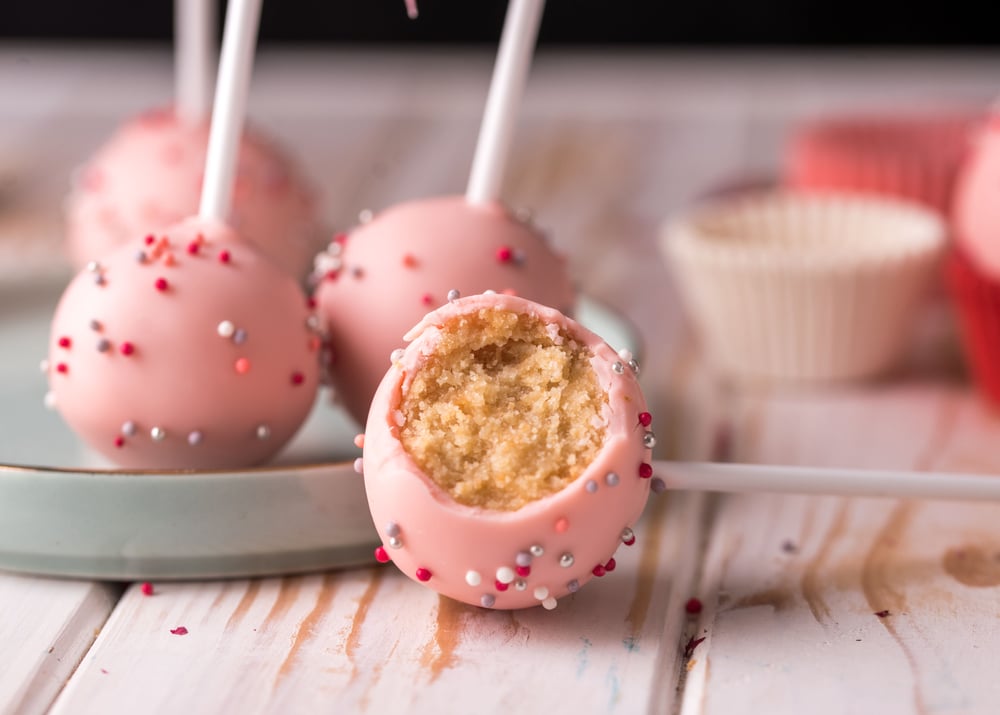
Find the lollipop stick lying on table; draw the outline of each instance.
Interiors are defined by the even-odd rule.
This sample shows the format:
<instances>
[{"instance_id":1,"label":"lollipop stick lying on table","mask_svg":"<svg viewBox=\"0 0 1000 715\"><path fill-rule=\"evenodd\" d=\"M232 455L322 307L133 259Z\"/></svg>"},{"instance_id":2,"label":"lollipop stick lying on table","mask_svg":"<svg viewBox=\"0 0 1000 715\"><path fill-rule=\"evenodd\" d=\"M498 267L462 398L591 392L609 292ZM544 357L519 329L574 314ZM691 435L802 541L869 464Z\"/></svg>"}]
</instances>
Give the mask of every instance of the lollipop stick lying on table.
<instances>
[{"instance_id":1,"label":"lollipop stick lying on table","mask_svg":"<svg viewBox=\"0 0 1000 715\"><path fill-rule=\"evenodd\" d=\"M694 490L745 493L768 492L840 496L897 497L954 500L1000 500L1000 477L992 475L891 470L759 465L723 463L658 461L653 464L655 474L670 490Z\"/></svg>"},{"instance_id":2,"label":"lollipop stick lying on table","mask_svg":"<svg viewBox=\"0 0 1000 715\"><path fill-rule=\"evenodd\" d=\"M544 0L510 0L473 162L465 198L469 203L478 204L494 201L498 198L513 134L514 124L532 56L540 20L544 6Z\"/></svg>"}]
</instances>

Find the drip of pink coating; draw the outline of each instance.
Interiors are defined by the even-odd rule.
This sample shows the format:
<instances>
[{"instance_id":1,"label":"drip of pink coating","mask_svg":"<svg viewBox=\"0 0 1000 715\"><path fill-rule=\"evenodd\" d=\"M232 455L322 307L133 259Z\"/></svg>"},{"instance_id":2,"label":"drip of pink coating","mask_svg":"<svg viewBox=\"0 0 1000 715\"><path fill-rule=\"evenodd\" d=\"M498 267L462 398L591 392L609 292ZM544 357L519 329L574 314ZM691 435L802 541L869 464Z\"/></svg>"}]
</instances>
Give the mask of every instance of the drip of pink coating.
<instances>
[{"instance_id":1,"label":"drip of pink coating","mask_svg":"<svg viewBox=\"0 0 1000 715\"><path fill-rule=\"evenodd\" d=\"M612 367L619 359L616 353L598 337L556 311L516 297L496 294L461 298L433 312L406 335L411 342L386 375L373 400L364 438L364 475L370 510L385 547L375 555L390 559L404 572L419 582L418 568L434 573L426 585L447 596L474 605L504 609L534 606L555 607L557 599L575 591L590 579L615 570L615 549L635 542L632 530L650 492L651 480L639 477L640 465L649 463L650 451L644 440L649 424L641 425L640 415L648 413L633 369L618 373ZM592 365L609 398L602 415L607 424L607 438L597 458L566 489L512 512L494 512L457 504L416 466L398 440L397 408L410 376L434 350L441 323L458 313L490 307L529 313L560 327L593 352Z\"/></svg>"}]
</instances>

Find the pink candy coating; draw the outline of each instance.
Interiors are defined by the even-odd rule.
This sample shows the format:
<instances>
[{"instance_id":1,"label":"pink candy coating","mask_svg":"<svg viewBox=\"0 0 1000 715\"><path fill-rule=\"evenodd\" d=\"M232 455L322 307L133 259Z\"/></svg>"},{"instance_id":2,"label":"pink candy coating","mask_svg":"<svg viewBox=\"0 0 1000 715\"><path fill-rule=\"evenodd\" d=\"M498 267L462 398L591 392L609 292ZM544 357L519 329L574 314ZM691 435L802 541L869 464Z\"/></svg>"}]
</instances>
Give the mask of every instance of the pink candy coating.
<instances>
[{"instance_id":1,"label":"pink candy coating","mask_svg":"<svg viewBox=\"0 0 1000 715\"><path fill-rule=\"evenodd\" d=\"M90 446L121 466L137 468L221 468L257 464L271 457L292 437L311 409L318 384L318 360L305 297L295 279L272 264L223 225L191 219L157 235L152 245L137 237L81 272L66 288L52 321L49 364L65 364L66 370L50 370L49 380L56 407L68 423ZM203 250L190 255L185 247L201 237ZM232 255L228 265L216 259L222 247ZM156 288L159 277L166 277L166 289Z\"/></svg>"},{"instance_id":2,"label":"pink candy coating","mask_svg":"<svg viewBox=\"0 0 1000 715\"><path fill-rule=\"evenodd\" d=\"M445 303L451 289L467 296L489 290L513 293L569 313L576 298L563 258L553 252L540 232L514 217L501 204L471 205L459 196L414 201L394 206L348 235L337 252L316 260L322 279L315 293L319 311L330 337L332 355L331 378L338 398L359 424L364 423L372 397L388 365L391 352L400 346L404 333L434 307Z\"/></svg>"},{"instance_id":3,"label":"pink candy coating","mask_svg":"<svg viewBox=\"0 0 1000 715\"><path fill-rule=\"evenodd\" d=\"M974 265L991 279L1000 281L1000 202L997 197L1000 190L1000 116L994 116L981 130L960 174L953 203L953 222L955 238L965 251Z\"/></svg>"},{"instance_id":4,"label":"pink candy coating","mask_svg":"<svg viewBox=\"0 0 1000 715\"><path fill-rule=\"evenodd\" d=\"M639 478L639 465L651 461L639 416L648 409L634 373L602 339L557 311L515 296L475 295L452 302L427 315L406 337L411 341L400 359L388 370L373 399L365 433L363 457L364 477L371 513L390 559L406 574L416 580L430 572L426 585L458 601L500 609L527 608L570 593L593 577L599 565L601 574L614 569L613 556L644 508L650 489L650 480ZM459 504L421 472L399 441L395 415L411 376L434 349L444 320L483 308L498 308L536 316L563 329L592 352L591 363L609 399L602 412L607 425L606 441L596 458L579 477L561 491L511 512L491 511ZM515 588L518 578L523 578L523 588Z\"/></svg>"},{"instance_id":5,"label":"pink candy coating","mask_svg":"<svg viewBox=\"0 0 1000 715\"><path fill-rule=\"evenodd\" d=\"M164 228L197 213L208 141L208 123L189 124L179 120L171 109L149 111L124 124L77 173L66 206L66 249L73 265L78 269L141 233ZM303 278L324 237L317 220L315 194L292 161L272 143L257 133L248 131L242 137L232 211L228 223L285 271Z\"/></svg>"}]
</instances>

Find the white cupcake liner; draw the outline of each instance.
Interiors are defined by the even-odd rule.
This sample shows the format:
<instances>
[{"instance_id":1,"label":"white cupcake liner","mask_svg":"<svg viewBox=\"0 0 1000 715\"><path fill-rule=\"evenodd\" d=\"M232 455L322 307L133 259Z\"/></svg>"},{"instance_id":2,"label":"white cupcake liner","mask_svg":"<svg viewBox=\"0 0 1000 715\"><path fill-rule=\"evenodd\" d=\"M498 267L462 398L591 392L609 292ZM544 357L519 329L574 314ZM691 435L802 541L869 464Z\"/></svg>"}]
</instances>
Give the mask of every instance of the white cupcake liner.
<instances>
[{"instance_id":1,"label":"white cupcake liner","mask_svg":"<svg viewBox=\"0 0 1000 715\"><path fill-rule=\"evenodd\" d=\"M911 319L925 297L945 245L945 227L935 213L918 205L891 199L842 194L769 193L706 204L663 226L662 247L678 283L684 303L710 357L718 369L737 378L823 381L865 378L886 371L896 363L905 350Z\"/></svg>"}]
</instances>

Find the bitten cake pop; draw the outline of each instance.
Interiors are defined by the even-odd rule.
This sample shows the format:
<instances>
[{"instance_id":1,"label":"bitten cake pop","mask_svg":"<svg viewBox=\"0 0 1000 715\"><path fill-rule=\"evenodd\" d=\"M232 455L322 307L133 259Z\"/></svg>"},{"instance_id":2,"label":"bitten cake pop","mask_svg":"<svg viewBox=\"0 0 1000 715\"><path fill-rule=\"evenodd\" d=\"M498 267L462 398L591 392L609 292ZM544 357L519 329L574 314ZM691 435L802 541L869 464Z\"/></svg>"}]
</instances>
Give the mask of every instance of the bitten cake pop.
<instances>
[{"instance_id":1,"label":"bitten cake pop","mask_svg":"<svg viewBox=\"0 0 1000 715\"><path fill-rule=\"evenodd\" d=\"M556 607L556 600L615 568L615 550L635 542L632 529L647 500L652 482L650 417L636 378L637 366L628 354L618 354L596 335L555 310L511 295L485 294L455 300L427 315L406 337L410 345L398 351L373 400L364 435L362 467L373 521L384 544L375 551L379 561L392 560L406 575L454 599L490 608Z\"/></svg>"},{"instance_id":2,"label":"bitten cake pop","mask_svg":"<svg viewBox=\"0 0 1000 715\"><path fill-rule=\"evenodd\" d=\"M564 260L555 253L537 229L511 213L498 199L504 166L511 140L518 101L522 91L543 6L541 0L511 0L466 195L419 200L392 207L350 233L337 237L316 261L316 301L330 341L330 378L338 398L359 424L364 422L370 401L387 365L389 352L398 345L403 334L429 310L443 303L452 290L465 295L491 290L513 293L567 312L572 311L575 295Z\"/></svg>"},{"instance_id":3,"label":"bitten cake pop","mask_svg":"<svg viewBox=\"0 0 1000 715\"><path fill-rule=\"evenodd\" d=\"M159 230L195 214L198 207L209 135L210 81L215 29L214 4L203 0L175 0L175 105L142 113L121 127L74 176L66 207L66 252L77 270L126 241L149 230ZM235 191L226 222L283 269L299 278L304 277L324 237L319 224L314 190L291 158L263 134L249 130L241 137Z\"/></svg>"},{"instance_id":4,"label":"bitten cake pop","mask_svg":"<svg viewBox=\"0 0 1000 715\"><path fill-rule=\"evenodd\" d=\"M219 468L259 464L274 455L297 431L313 404L318 381L317 352L319 345L305 296L294 279L278 269L224 225L192 218L167 230L128 242L81 272L65 290L52 322L47 371L54 405L78 435L100 453L121 466L137 468Z\"/></svg>"}]
</instances>

